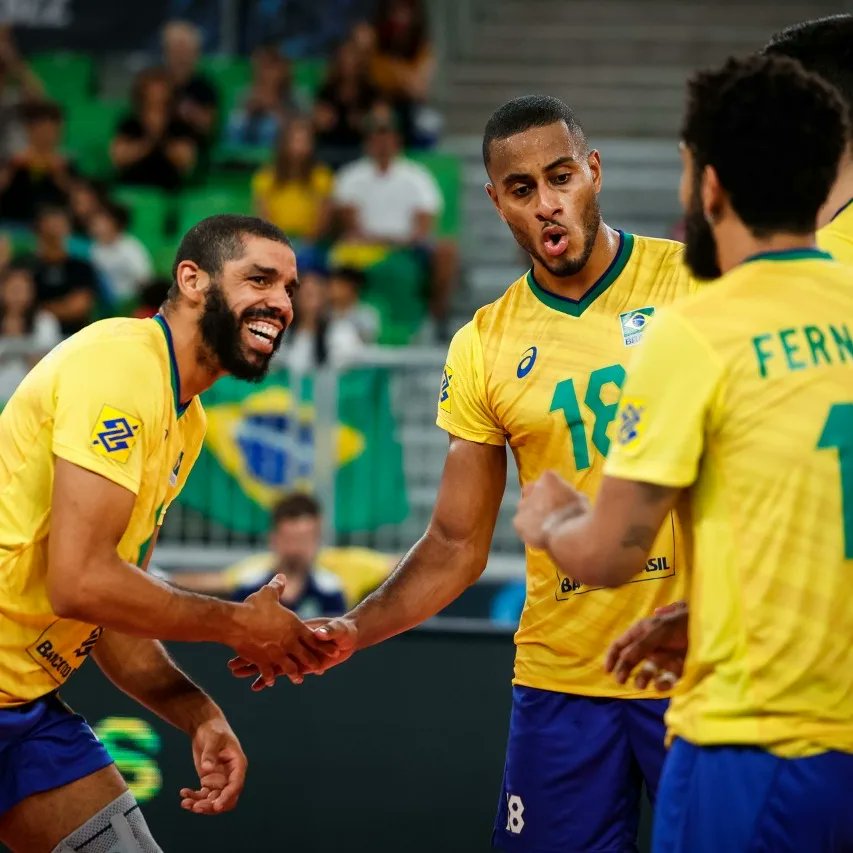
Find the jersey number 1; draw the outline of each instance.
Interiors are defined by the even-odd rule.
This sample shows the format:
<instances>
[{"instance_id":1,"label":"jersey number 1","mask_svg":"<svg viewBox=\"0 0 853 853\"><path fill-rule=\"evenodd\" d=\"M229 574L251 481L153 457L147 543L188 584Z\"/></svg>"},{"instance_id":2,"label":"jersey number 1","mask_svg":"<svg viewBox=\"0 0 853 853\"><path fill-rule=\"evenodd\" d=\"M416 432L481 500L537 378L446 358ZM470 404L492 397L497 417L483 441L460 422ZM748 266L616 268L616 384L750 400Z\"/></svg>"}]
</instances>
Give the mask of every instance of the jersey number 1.
<instances>
[{"instance_id":1,"label":"jersey number 1","mask_svg":"<svg viewBox=\"0 0 853 853\"><path fill-rule=\"evenodd\" d=\"M609 450L609 440L607 430L617 411L618 403L605 404L601 399L604 386L611 382L620 390L626 377L625 369L620 365L612 365L593 371L590 376L583 404L593 413L592 443L602 456L606 456ZM575 467L578 472L590 468L590 457L585 427L574 385L574 380L570 378L558 383L555 388L550 407L550 412L561 411L569 429L572 443Z\"/></svg>"},{"instance_id":2,"label":"jersey number 1","mask_svg":"<svg viewBox=\"0 0 853 853\"><path fill-rule=\"evenodd\" d=\"M842 503L842 511L846 559L853 559L853 403L838 403L831 407L822 433L818 442L818 448L837 448L840 467Z\"/></svg>"}]
</instances>

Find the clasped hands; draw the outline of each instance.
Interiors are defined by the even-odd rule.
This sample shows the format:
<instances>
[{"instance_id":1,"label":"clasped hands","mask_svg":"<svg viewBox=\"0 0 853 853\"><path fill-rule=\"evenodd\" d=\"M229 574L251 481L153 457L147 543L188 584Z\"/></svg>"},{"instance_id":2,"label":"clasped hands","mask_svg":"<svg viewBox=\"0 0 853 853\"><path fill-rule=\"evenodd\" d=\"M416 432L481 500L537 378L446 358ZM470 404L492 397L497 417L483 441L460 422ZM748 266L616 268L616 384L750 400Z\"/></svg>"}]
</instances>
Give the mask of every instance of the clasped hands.
<instances>
[{"instance_id":1,"label":"clasped hands","mask_svg":"<svg viewBox=\"0 0 853 853\"><path fill-rule=\"evenodd\" d=\"M258 691L274 685L276 677L285 676L296 684L301 683L307 674L320 674L350 657L356 649L357 630L354 622L346 617L330 619L314 619L304 622L280 603L286 581L285 576L280 574L246 599L240 611L237 637L229 643L238 655L229 662L229 668L236 677L253 678L252 689Z\"/></svg>"}]
</instances>

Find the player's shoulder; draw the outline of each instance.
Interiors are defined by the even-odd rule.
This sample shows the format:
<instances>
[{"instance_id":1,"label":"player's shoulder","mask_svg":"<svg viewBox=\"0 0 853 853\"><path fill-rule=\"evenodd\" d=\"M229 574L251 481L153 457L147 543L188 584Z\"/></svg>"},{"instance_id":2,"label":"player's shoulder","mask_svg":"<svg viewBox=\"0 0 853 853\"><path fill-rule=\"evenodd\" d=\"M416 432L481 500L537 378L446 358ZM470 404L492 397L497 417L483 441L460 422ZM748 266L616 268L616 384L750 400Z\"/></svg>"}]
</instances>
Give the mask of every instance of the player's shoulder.
<instances>
[{"instance_id":1,"label":"player's shoulder","mask_svg":"<svg viewBox=\"0 0 853 853\"><path fill-rule=\"evenodd\" d=\"M161 363L167 356L164 333L153 319L111 318L92 323L63 342L55 351L59 361L91 360L101 365L121 368L125 364L134 367ZM142 377L133 376L134 381Z\"/></svg>"},{"instance_id":2,"label":"player's shoulder","mask_svg":"<svg viewBox=\"0 0 853 853\"><path fill-rule=\"evenodd\" d=\"M633 251L640 262L645 265L656 267L669 267L680 270L687 277L689 273L684 263L684 244L678 241L670 239L640 235L632 235L634 244Z\"/></svg>"},{"instance_id":3,"label":"player's shoulder","mask_svg":"<svg viewBox=\"0 0 853 853\"><path fill-rule=\"evenodd\" d=\"M530 287L527 281L529 273L525 272L507 286L503 293L496 299L478 309L469 323L481 337L497 332L503 334L506 330L506 321L508 316L518 317L520 304L529 294Z\"/></svg>"}]
</instances>

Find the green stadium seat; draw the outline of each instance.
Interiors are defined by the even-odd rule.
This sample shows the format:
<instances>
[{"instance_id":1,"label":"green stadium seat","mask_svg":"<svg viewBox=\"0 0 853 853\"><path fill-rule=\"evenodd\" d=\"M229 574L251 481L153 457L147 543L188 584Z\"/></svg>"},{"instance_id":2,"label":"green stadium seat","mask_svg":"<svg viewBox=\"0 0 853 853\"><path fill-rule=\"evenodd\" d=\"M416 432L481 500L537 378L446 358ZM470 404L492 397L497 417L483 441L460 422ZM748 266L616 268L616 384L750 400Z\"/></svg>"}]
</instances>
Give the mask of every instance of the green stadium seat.
<instances>
[{"instance_id":1,"label":"green stadium seat","mask_svg":"<svg viewBox=\"0 0 853 853\"><path fill-rule=\"evenodd\" d=\"M241 188L212 186L184 191L178 202L178 211L177 222L178 234L182 235L201 220L209 216L222 213L250 214L252 210L250 189L248 182Z\"/></svg>"},{"instance_id":2,"label":"green stadium seat","mask_svg":"<svg viewBox=\"0 0 853 853\"><path fill-rule=\"evenodd\" d=\"M108 178L113 174L113 170L109 155L109 147L117 125L122 116L128 111L128 105L123 101L90 100L89 98L67 102L66 110L65 149L82 173L90 177L101 178Z\"/></svg>"},{"instance_id":3,"label":"green stadium seat","mask_svg":"<svg viewBox=\"0 0 853 853\"><path fill-rule=\"evenodd\" d=\"M202 58L198 69L207 77L217 90L219 97L220 123L224 122L239 98L240 94L250 83L252 74L250 61L246 57L208 56Z\"/></svg>"},{"instance_id":4,"label":"green stadium seat","mask_svg":"<svg viewBox=\"0 0 853 853\"><path fill-rule=\"evenodd\" d=\"M324 81L327 70L327 60L322 57L295 59L292 64L292 71L294 88L308 100L313 102Z\"/></svg>"},{"instance_id":5,"label":"green stadium seat","mask_svg":"<svg viewBox=\"0 0 853 853\"><path fill-rule=\"evenodd\" d=\"M406 345L421 327L426 313L426 272L414 254L405 250L397 250L388 254L386 258L365 270L366 279L364 293L365 301L375 306L380 313L382 321L379 343L391 345Z\"/></svg>"},{"instance_id":6,"label":"green stadium seat","mask_svg":"<svg viewBox=\"0 0 853 853\"><path fill-rule=\"evenodd\" d=\"M37 54L30 58L30 66L44 85L47 95L53 100L65 105L71 100L91 97L94 89L95 77L95 64L93 58L88 54L73 52L50 52Z\"/></svg>"},{"instance_id":7,"label":"green stadium seat","mask_svg":"<svg viewBox=\"0 0 853 853\"><path fill-rule=\"evenodd\" d=\"M138 186L119 186L114 189L113 196L116 201L129 209L131 217L129 231L141 241L155 257L165 240L170 216L172 212L172 199L165 191L155 188Z\"/></svg>"},{"instance_id":8,"label":"green stadium seat","mask_svg":"<svg viewBox=\"0 0 853 853\"><path fill-rule=\"evenodd\" d=\"M437 225L437 232L439 236L453 236L458 235L460 224L461 165L459 160L453 155L442 152L432 151L415 151L407 153L411 160L419 163L429 170L436 180L442 193L444 204L442 212Z\"/></svg>"}]
</instances>

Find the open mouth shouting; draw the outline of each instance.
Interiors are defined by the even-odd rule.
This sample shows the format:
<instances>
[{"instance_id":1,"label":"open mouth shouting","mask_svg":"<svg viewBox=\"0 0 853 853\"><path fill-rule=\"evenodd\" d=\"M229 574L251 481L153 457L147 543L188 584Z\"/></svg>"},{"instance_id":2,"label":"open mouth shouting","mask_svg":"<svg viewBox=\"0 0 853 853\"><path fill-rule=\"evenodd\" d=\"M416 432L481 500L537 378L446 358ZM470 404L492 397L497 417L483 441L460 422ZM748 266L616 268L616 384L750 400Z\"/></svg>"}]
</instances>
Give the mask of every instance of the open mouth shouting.
<instances>
[{"instance_id":1,"label":"open mouth shouting","mask_svg":"<svg viewBox=\"0 0 853 853\"><path fill-rule=\"evenodd\" d=\"M543 248L546 254L551 257L557 257L563 254L567 249L569 240L567 231L564 227L557 225L548 225L542 231Z\"/></svg>"}]
</instances>

